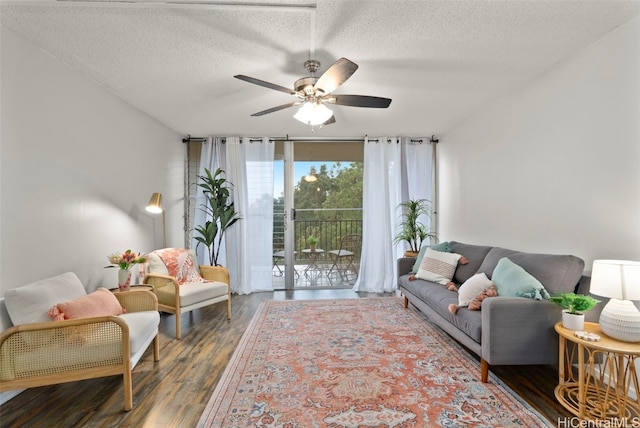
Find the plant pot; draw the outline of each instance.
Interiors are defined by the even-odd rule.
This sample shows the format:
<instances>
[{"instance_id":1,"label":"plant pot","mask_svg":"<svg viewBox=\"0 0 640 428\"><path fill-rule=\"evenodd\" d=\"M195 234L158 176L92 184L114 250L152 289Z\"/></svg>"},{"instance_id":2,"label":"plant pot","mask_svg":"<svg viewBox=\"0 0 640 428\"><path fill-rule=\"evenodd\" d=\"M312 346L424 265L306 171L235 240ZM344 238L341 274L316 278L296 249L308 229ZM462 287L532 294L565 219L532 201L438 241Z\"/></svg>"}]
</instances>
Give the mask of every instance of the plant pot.
<instances>
[{"instance_id":1,"label":"plant pot","mask_svg":"<svg viewBox=\"0 0 640 428\"><path fill-rule=\"evenodd\" d=\"M316 245L310 245L310 251L312 252L316 252Z\"/></svg>"},{"instance_id":2,"label":"plant pot","mask_svg":"<svg viewBox=\"0 0 640 428\"><path fill-rule=\"evenodd\" d=\"M405 257L416 258L419 253L418 252L410 251L405 251L404 256Z\"/></svg>"},{"instance_id":3,"label":"plant pot","mask_svg":"<svg viewBox=\"0 0 640 428\"><path fill-rule=\"evenodd\" d=\"M580 331L584 330L584 314L579 313L577 314L572 314L567 310L563 310L562 315L562 323L565 328L572 330Z\"/></svg>"}]
</instances>

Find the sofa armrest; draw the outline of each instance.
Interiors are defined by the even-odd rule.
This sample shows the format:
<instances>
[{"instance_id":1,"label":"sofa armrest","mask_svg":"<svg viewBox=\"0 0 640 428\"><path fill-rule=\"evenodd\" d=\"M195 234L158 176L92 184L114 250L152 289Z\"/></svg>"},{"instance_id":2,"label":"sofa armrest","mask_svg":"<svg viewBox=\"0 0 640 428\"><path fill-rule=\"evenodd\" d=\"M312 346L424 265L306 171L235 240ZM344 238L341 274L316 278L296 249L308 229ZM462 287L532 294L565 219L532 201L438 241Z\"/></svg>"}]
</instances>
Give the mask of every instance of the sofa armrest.
<instances>
[{"instance_id":1,"label":"sofa armrest","mask_svg":"<svg viewBox=\"0 0 640 428\"><path fill-rule=\"evenodd\" d=\"M211 281L216 281L225 283L230 284L229 270L216 266L200 265L199 268L201 276L205 279Z\"/></svg>"},{"instance_id":2,"label":"sofa armrest","mask_svg":"<svg viewBox=\"0 0 640 428\"><path fill-rule=\"evenodd\" d=\"M0 380L2 380L2 390L44 385L88 378L84 373L98 372L102 369L112 369L114 364L128 364L130 348L129 328L124 320L116 316L100 316L87 318L16 325L0 333ZM103 351L96 355L98 347Z\"/></svg>"},{"instance_id":3,"label":"sofa armrest","mask_svg":"<svg viewBox=\"0 0 640 428\"><path fill-rule=\"evenodd\" d=\"M411 272L412 268L416 261L416 258L410 257L402 257L397 260L397 263L398 277L407 274Z\"/></svg>"},{"instance_id":4,"label":"sofa armrest","mask_svg":"<svg viewBox=\"0 0 640 428\"><path fill-rule=\"evenodd\" d=\"M114 292L114 294L124 309L129 313L147 311L158 311L158 301L156 296L153 292L145 290L130 290L132 291L118 292Z\"/></svg>"},{"instance_id":5,"label":"sofa armrest","mask_svg":"<svg viewBox=\"0 0 640 428\"><path fill-rule=\"evenodd\" d=\"M172 276L150 273L144 277L143 284L151 286L153 293L157 296L159 305L164 306L169 306L177 309L180 306L179 297L180 292L179 285L176 279Z\"/></svg>"},{"instance_id":6,"label":"sofa armrest","mask_svg":"<svg viewBox=\"0 0 640 428\"><path fill-rule=\"evenodd\" d=\"M561 308L548 301L542 301L519 297L493 297L485 299L482 303L482 358L490 364L500 365L505 364L515 365L522 364L552 364L558 362L558 336L554 329L555 323L561 320Z\"/></svg>"}]
</instances>

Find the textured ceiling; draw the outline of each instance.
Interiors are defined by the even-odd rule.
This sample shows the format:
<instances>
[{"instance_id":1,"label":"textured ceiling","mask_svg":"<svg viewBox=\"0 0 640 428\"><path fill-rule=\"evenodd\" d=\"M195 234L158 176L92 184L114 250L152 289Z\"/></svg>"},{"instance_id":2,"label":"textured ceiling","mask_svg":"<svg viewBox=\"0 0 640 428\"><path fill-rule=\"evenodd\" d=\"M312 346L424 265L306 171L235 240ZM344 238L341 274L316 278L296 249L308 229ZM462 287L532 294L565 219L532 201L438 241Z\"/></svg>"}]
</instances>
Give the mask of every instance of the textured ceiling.
<instances>
[{"instance_id":1,"label":"textured ceiling","mask_svg":"<svg viewBox=\"0 0 640 428\"><path fill-rule=\"evenodd\" d=\"M322 63L320 73L340 57L347 57L361 67L336 93L382 96L394 99L388 110L333 106L337 123L315 130L315 136L410 135L441 134L514 88L520 87L616 28L640 15L640 0L518 1L511 0L419 1L332 1L183 1L1 1L1 24L124 100L183 135L232 135L309 136L310 128L294 120L295 107L260 117L249 117L254 112L295 100L289 95L234 79L234 74L244 74L291 88L296 79L307 74L302 65L311 54Z\"/></svg>"}]
</instances>

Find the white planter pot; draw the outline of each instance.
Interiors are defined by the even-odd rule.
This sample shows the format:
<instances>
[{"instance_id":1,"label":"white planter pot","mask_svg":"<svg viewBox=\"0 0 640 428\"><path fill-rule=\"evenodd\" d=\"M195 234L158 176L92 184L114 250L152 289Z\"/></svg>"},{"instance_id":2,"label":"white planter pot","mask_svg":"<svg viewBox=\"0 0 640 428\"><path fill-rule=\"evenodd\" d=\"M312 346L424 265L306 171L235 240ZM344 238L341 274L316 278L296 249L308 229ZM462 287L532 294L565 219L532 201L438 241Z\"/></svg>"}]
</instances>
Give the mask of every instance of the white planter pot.
<instances>
[{"instance_id":1,"label":"white planter pot","mask_svg":"<svg viewBox=\"0 0 640 428\"><path fill-rule=\"evenodd\" d=\"M567 310L563 310L562 315L562 323L565 328L578 331L584 330L584 314L570 314Z\"/></svg>"}]
</instances>

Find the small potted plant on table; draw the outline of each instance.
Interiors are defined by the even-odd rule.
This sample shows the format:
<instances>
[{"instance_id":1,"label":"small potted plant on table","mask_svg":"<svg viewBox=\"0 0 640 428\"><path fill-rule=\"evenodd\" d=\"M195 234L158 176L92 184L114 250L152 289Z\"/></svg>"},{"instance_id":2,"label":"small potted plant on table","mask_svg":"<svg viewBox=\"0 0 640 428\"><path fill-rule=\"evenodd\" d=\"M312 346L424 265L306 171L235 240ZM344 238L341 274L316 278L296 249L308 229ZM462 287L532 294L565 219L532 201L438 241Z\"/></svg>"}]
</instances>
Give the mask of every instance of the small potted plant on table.
<instances>
[{"instance_id":1,"label":"small potted plant on table","mask_svg":"<svg viewBox=\"0 0 640 428\"><path fill-rule=\"evenodd\" d=\"M557 304L563 308L562 321L564 327L573 330L579 331L584 329L584 313L590 310L597 305L601 301L587 295L571 293L562 293L549 298L550 301Z\"/></svg>"},{"instance_id":2,"label":"small potted plant on table","mask_svg":"<svg viewBox=\"0 0 640 428\"><path fill-rule=\"evenodd\" d=\"M312 235L310 235L307 239L307 243L309 246L311 253L316 252L317 245L318 245L320 241L319 238L316 237Z\"/></svg>"}]
</instances>

